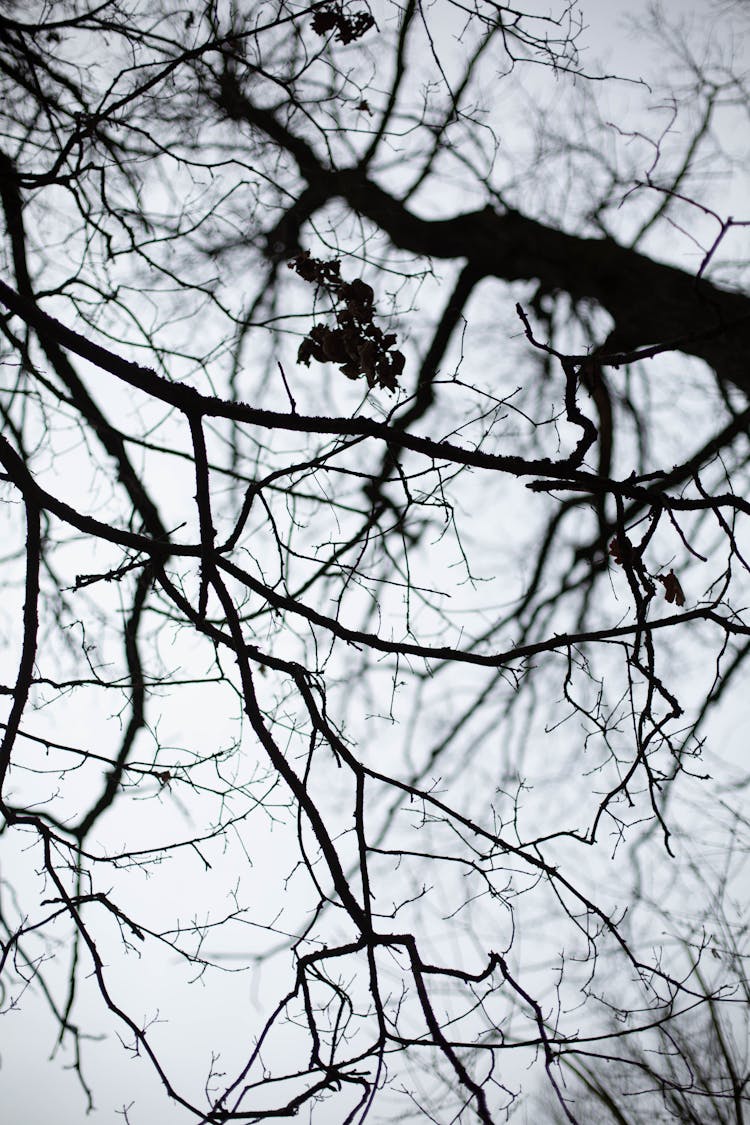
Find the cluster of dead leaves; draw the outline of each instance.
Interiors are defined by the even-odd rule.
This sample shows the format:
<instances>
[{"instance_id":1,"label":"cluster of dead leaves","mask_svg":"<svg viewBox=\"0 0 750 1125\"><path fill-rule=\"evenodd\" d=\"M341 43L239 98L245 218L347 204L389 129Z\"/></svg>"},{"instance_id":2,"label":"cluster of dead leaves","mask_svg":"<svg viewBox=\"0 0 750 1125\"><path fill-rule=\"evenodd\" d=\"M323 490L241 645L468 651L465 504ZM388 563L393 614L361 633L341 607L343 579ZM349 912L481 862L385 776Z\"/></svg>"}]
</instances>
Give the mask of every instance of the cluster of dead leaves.
<instances>
[{"instance_id":1,"label":"cluster of dead leaves","mask_svg":"<svg viewBox=\"0 0 750 1125\"><path fill-rule=\"evenodd\" d=\"M315 11L312 21L312 29L317 35L324 36L333 31L335 39L346 45L359 39L365 35L375 23L374 18L367 9L361 9L348 13L344 4L333 2L322 6Z\"/></svg>"},{"instance_id":2,"label":"cluster of dead leaves","mask_svg":"<svg viewBox=\"0 0 750 1125\"><path fill-rule=\"evenodd\" d=\"M392 392L396 390L405 361L404 354L394 348L397 339L395 334L383 332L374 322L374 296L372 288L360 278L348 283L340 277L340 259L322 260L311 257L306 250L288 264L301 278L326 292L334 306L335 326L315 324L300 345L297 360L309 367L311 358L322 363L336 363L347 378L354 380L364 376L370 388L381 387Z\"/></svg>"},{"instance_id":3,"label":"cluster of dead leaves","mask_svg":"<svg viewBox=\"0 0 750 1125\"><path fill-rule=\"evenodd\" d=\"M659 574L650 576L656 581L663 585L665 600L669 603L681 607L685 605L685 596L678 578L672 569L666 574ZM637 553L627 539L623 543L618 537L614 537L609 544L609 554L617 565L623 566L626 561L633 562L637 557Z\"/></svg>"}]
</instances>

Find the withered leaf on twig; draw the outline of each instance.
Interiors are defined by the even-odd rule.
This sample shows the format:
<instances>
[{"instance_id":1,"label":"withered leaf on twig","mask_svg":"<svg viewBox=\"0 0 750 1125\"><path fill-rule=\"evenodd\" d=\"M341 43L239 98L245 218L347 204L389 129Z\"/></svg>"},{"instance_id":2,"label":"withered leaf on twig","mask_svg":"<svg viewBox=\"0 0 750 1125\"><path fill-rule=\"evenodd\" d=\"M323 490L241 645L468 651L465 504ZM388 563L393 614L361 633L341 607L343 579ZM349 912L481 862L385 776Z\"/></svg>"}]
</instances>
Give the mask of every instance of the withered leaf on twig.
<instances>
[{"instance_id":1,"label":"withered leaf on twig","mask_svg":"<svg viewBox=\"0 0 750 1125\"><path fill-rule=\"evenodd\" d=\"M290 261L288 266L306 281L317 286L327 293L332 302L336 325L315 324L300 345L297 360L308 367L311 359L324 363L336 363L347 378L355 380L363 376L370 387L378 386L394 392L405 363L405 356L394 347L397 337L391 333L385 333L374 322L374 294L372 288L360 278L347 283L340 277L340 261L336 258L327 261L312 258L307 250Z\"/></svg>"},{"instance_id":2,"label":"withered leaf on twig","mask_svg":"<svg viewBox=\"0 0 750 1125\"><path fill-rule=\"evenodd\" d=\"M656 575L656 580L663 584L665 600L669 603L673 603L681 608L685 603L685 596L679 581L671 568L667 575Z\"/></svg>"},{"instance_id":3,"label":"withered leaf on twig","mask_svg":"<svg viewBox=\"0 0 750 1125\"><path fill-rule=\"evenodd\" d=\"M335 39L346 45L359 39L376 24L374 18L365 8L355 11L347 11L342 3L331 3L318 8L312 18L312 29L317 35L324 36L333 30Z\"/></svg>"},{"instance_id":4,"label":"withered leaf on twig","mask_svg":"<svg viewBox=\"0 0 750 1125\"><path fill-rule=\"evenodd\" d=\"M622 566L626 560L631 558L633 551L632 545L626 536L622 541L617 535L609 542L609 554L613 559L616 564Z\"/></svg>"},{"instance_id":5,"label":"withered leaf on twig","mask_svg":"<svg viewBox=\"0 0 750 1125\"><path fill-rule=\"evenodd\" d=\"M607 547L609 555L617 565L622 566L628 561L638 563L640 559L640 551L634 548L628 539L614 536ZM681 607L685 605L685 596L680 583L674 572L672 568L667 575L653 575L654 579L663 585L665 600L669 603Z\"/></svg>"}]
</instances>

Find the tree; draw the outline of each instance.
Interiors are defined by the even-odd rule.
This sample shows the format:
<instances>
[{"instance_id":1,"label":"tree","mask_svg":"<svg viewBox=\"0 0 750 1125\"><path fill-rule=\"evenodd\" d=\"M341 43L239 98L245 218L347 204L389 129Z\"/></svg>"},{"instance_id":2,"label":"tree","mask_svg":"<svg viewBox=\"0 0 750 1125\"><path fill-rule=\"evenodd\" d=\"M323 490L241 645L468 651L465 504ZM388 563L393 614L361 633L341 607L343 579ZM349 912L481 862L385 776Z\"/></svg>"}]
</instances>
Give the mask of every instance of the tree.
<instances>
[{"instance_id":1,"label":"tree","mask_svg":"<svg viewBox=\"0 0 750 1125\"><path fill-rule=\"evenodd\" d=\"M619 1058L609 1045L606 1056L598 1056L595 1050L572 1060L561 1055L562 1067L578 1080L574 1104L576 1117L583 1122L612 1122L623 1125L641 1121L670 1122L698 1125L708 1122L724 1125L738 1125L746 1119L748 1068L748 984L742 951L737 945L735 927L715 893L711 896L714 918L714 931L706 947L714 959L707 958L708 965L695 966L696 950L686 941L684 952L699 991L694 1004L679 1014L672 1013L635 1035L624 1026L633 1013L613 1013L611 1041L622 1040L624 1057ZM566 1121L559 1103L541 1106L544 1119L559 1123ZM721 966L718 981L709 978L716 962ZM729 977L734 979L730 994L725 989Z\"/></svg>"},{"instance_id":2,"label":"tree","mask_svg":"<svg viewBox=\"0 0 750 1125\"><path fill-rule=\"evenodd\" d=\"M661 89L583 65L584 19L575 2L521 9L493 3L272 4L7 3L0 20L4 117L0 178L4 222L2 461L6 654L0 776L5 862L0 909L5 1021L35 994L43 996L91 1108L93 1036L106 1031L153 1071L180 1121L270 1120L307 1112L317 1122L414 1119L501 1121L518 1107L527 1064L538 1062L564 1120L577 1120L569 1072L583 1073L591 1052L633 1063L655 1027L730 1003L743 936L743 901L728 909L739 954L708 988L703 970L714 901L699 891L707 862L732 900L746 850L742 770L715 740L741 707L748 636L745 538L750 307L739 258L747 224L728 210L737 122L746 124L747 90L728 35L695 53L688 33L653 15ZM141 1070L126 1070L125 1121L139 1120ZM729 25L739 41L746 12L738 6ZM611 1011L641 1013L613 1031Z\"/></svg>"}]
</instances>

